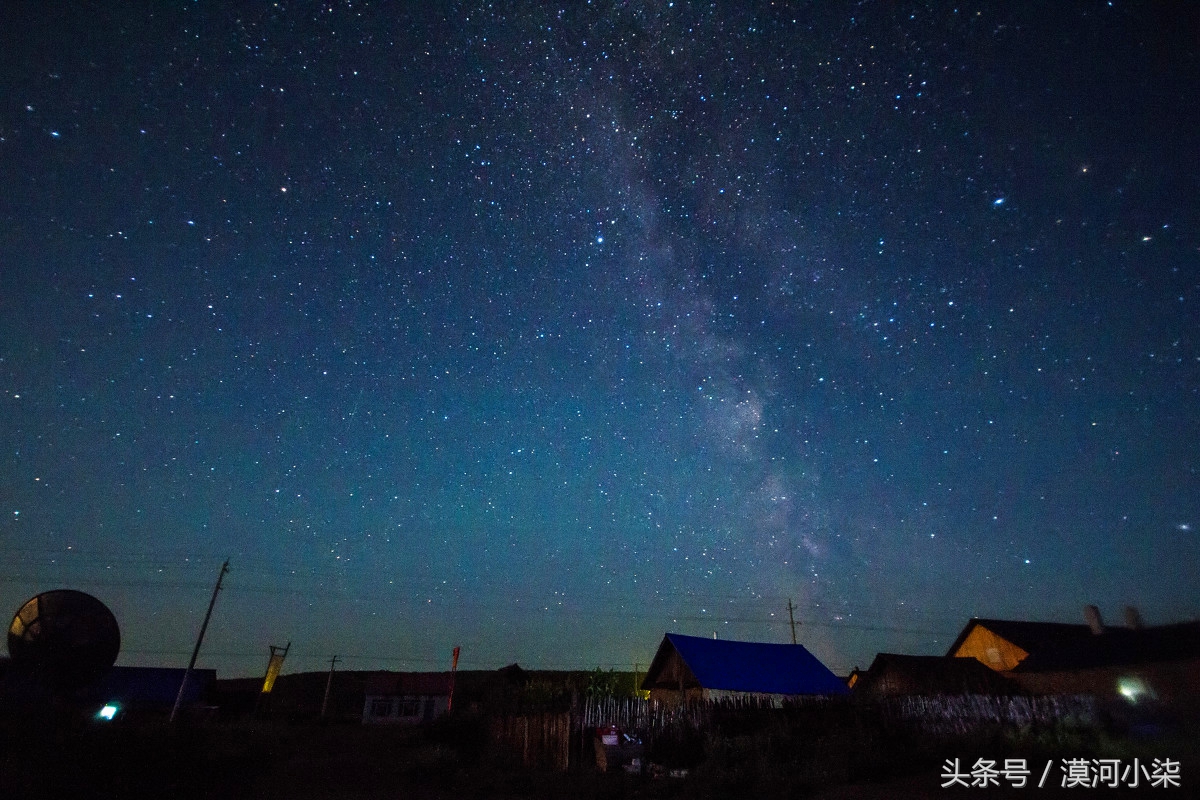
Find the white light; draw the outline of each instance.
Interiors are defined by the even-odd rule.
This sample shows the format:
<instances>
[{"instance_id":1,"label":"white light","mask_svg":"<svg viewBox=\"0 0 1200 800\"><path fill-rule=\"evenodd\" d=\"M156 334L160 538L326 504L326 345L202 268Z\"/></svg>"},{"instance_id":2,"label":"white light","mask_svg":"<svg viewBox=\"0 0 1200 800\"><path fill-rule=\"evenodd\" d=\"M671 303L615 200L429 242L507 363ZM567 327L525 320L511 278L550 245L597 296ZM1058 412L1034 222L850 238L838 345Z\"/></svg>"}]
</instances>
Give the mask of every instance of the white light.
<instances>
[{"instance_id":1,"label":"white light","mask_svg":"<svg viewBox=\"0 0 1200 800\"><path fill-rule=\"evenodd\" d=\"M119 709L117 705L111 704L107 704L98 712L97 717L110 721L114 719Z\"/></svg>"},{"instance_id":2,"label":"white light","mask_svg":"<svg viewBox=\"0 0 1200 800\"><path fill-rule=\"evenodd\" d=\"M1155 692L1138 676L1123 676L1118 679L1117 684L1118 693L1124 697L1130 704L1135 704L1144 699L1155 699Z\"/></svg>"}]
</instances>

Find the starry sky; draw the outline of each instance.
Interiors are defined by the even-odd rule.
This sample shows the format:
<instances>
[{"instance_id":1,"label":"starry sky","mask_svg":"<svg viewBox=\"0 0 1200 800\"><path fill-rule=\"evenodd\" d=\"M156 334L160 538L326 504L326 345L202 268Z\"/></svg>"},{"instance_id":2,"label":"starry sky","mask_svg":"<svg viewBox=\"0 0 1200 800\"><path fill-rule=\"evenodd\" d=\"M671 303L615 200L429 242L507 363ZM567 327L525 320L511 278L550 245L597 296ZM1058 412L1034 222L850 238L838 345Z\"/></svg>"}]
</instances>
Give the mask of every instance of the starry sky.
<instances>
[{"instance_id":1,"label":"starry sky","mask_svg":"<svg viewBox=\"0 0 1200 800\"><path fill-rule=\"evenodd\" d=\"M34 592L66 586L92 592L115 611L123 631L122 664L185 665L222 560L232 562L199 662L226 676L261 673L269 644L293 643L288 670L319 669L335 653L346 668L443 669L461 644L463 668L643 667L665 632L789 642L788 601L794 602L798 639L836 671L867 665L876 652L943 653L970 615L1081 622L1088 602L1115 623L1130 603L1152 624L1195 617L1200 589L1200 15L1181 3L669 2L228 4L201 2L3 4L0 27L0 605L13 611Z\"/></svg>"}]
</instances>

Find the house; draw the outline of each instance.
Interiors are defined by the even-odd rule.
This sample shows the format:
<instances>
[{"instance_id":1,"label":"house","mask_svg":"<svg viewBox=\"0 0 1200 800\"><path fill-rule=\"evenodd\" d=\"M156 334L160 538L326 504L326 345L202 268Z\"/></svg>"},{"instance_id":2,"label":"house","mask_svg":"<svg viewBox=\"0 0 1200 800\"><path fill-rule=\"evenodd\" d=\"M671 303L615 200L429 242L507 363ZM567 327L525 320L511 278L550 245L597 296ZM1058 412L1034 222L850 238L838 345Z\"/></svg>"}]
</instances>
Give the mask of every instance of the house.
<instances>
[{"instance_id":1,"label":"house","mask_svg":"<svg viewBox=\"0 0 1200 800\"><path fill-rule=\"evenodd\" d=\"M429 721L449 710L451 686L453 678L450 673L413 673L379 672L367 676L362 718L364 724L417 724Z\"/></svg>"},{"instance_id":2,"label":"house","mask_svg":"<svg viewBox=\"0 0 1200 800\"><path fill-rule=\"evenodd\" d=\"M1095 606L1086 608L1087 624L1072 624L972 618L947 651L950 657L972 658L1017 682L1024 691L1040 694L1091 694L1102 700L1135 704L1157 700L1177 708L1200 710L1200 621L1145 627L1135 609L1127 609L1125 627L1105 626Z\"/></svg>"},{"instance_id":3,"label":"house","mask_svg":"<svg viewBox=\"0 0 1200 800\"><path fill-rule=\"evenodd\" d=\"M849 691L845 683L801 645L746 642L711 639L666 633L641 685L642 690L649 690L651 698L677 702L694 699L718 699L736 696L756 696L776 702L788 697L845 694Z\"/></svg>"},{"instance_id":4,"label":"house","mask_svg":"<svg viewBox=\"0 0 1200 800\"><path fill-rule=\"evenodd\" d=\"M973 618L967 624L950 647L947 656L961 658L974 658L999 673L1013 670L1033 653L1045 654L1052 651L1077 650L1090 645L1093 634L1088 625L1041 622L1016 621Z\"/></svg>"},{"instance_id":5,"label":"house","mask_svg":"<svg viewBox=\"0 0 1200 800\"><path fill-rule=\"evenodd\" d=\"M1019 685L974 659L937 656L917 656L886 653L879 653L867 671L856 671L852 678L851 686L856 696L935 695L960 695L967 694L1012 695L1021 692Z\"/></svg>"}]
</instances>

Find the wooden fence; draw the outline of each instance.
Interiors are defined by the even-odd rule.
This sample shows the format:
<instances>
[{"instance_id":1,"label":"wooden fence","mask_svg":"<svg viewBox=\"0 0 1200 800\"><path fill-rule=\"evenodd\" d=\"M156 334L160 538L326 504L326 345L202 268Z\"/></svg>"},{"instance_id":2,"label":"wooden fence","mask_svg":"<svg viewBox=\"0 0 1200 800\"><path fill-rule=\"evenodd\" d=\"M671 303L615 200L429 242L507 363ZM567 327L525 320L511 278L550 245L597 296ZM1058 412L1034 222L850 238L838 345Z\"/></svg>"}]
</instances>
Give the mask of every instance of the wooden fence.
<instances>
[{"instance_id":1,"label":"wooden fence","mask_svg":"<svg viewBox=\"0 0 1200 800\"><path fill-rule=\"evenodd\" d=\"M571 714L567 712L559 713L544 712L496 717L491 722L491 739L496 745L526 767L564 771L568 770L570 759L570 738L573 727Z\"/></svg>"},{"instance_id":2,"label":"wooden fence","mask_svg":"<svg viewBox=\"0 0 1200 800\"><path fill-rule=\"evenodd\" d=\"M584 728L610 724L625 729L650 733L683 723L696 728L706 728L722 717L780 713L792 716L804 714L806 710L826 712L842 710L848 715L877 714L887 719L900 720L930 732L962 733L986 724L1026 726L1063 722L1083 726L1094 725L1098 718L1095 698L1085 695L1017 696L964 695L904 696L864 701L841 697L790 698L783 701L754 696L736 697L671 706L657 701L632 698L588 699L579 722Z\"/></svg>"},{"instance_id":3,"label":"wooden fence","mask_svg":"<svg viewBox=\"0 0 1200 800\"><path fill-rule=\"evenodd\" d=\"M1022 727L1041 726L1063 723L1088 728L1097 724L1099 717L1095 698L1087 695L1012 696L962 695L958 696L904 696L881 701L878 705L884 716L900 720L923 733L937 735L954 735L967 733L984 726L993 725Z\"/></svg>"},{"instance_id":4,"label":"wooden fence","mask_svg":"<svg viewBox=\"0 0 1200 800\"><path fill-rule=\"evenodd\" d=\"M824 731L846 735L846 725L862 731L878 725L919 735L958 736L992 726L1023 727L1066 724L1078 727L1094 727L1099 717L1095 700L1089 696L1011 696L962 695L958 696L906 696L865 701L849 697L777 699L752 696L726 698L686 704L670 704L634 698L590 698L576 711L512 714L491 719L491 739L501 750L527 767L565 771L574 764L590 763L591 742L597 727L612 725L652 743L656 737L677 735L683 730L719 736L732 727L743 730L781 723L795 729L805 729L818 736Z\"/></svg>"}]
</instances>

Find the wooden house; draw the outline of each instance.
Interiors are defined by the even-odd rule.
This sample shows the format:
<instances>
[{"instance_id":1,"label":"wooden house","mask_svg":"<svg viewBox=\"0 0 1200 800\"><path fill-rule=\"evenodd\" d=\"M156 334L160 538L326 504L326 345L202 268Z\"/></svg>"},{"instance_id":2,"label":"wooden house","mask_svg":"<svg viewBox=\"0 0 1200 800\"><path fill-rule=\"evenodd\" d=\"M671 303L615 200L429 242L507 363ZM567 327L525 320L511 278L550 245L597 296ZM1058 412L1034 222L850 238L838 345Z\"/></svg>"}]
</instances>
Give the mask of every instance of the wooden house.
<instances>
[{"instance_id":1,"label":"wooden house","mask_svg":"<svg viewBox=\"0 0 1200 800\"><path fill-rule=\"evenodd\" d=\"M776 702L789 697L845 694L849 691L845 683L801 645L746 642L711 639L668 633L664 637L641 685L655 699L677 702L695 699L715 699L749 696Z\"/></svg>"},{"instance_id":2,"label":"wooden house","mask_svg":"<svg viewBox=\"0 0 1200 800\"><path fill-rule=\"evenodd\" d=\"M1182 710L1200 710L1200 621L1156 626L1144 626L1136 612L1128 609L1125 627L1105 626L1096 607L1087 607L1087 624L1073 624L985 619L971 619L948 650L948 656L974 659L1017 682L1024 691L1041 694L1091 694L1102 700L1134 705L1156 701Z\"/></svg>"},{"instance_id":3,"label":"wooden house","mask_svg":"<svg viewBox=\"0 0 1200 800\"><path fill-rule=\"evenodd\" d=\"M1089 646L1094 635L1088 625L972 618L948 650L947 656L962 658L973 658L995 671L1010 672L1034 653L1044 654L1051 651L1076 650Z\"/></svg>"},{"instance_id":4,"label":"wooden house","mask_svg":"<svg viewBox=\"0 0 1200 800\"><path fill-rule=\"evenodd\" d=\"M413 673L379 672L367 676L362 721L366 724L417 724L430 721L449 710L452 677L450 673Z\"/></svg>"}]
</instances>

